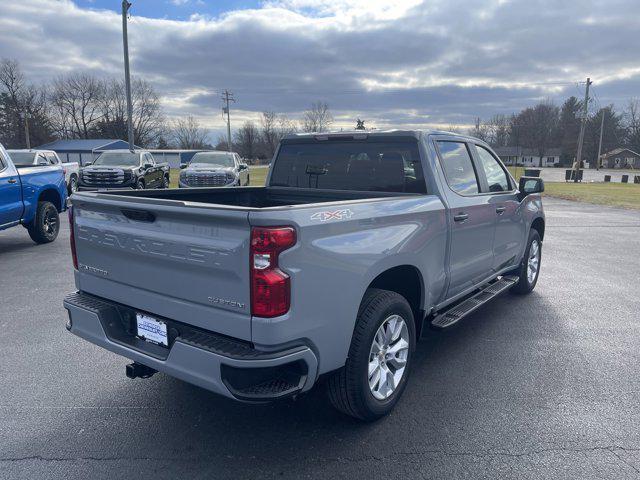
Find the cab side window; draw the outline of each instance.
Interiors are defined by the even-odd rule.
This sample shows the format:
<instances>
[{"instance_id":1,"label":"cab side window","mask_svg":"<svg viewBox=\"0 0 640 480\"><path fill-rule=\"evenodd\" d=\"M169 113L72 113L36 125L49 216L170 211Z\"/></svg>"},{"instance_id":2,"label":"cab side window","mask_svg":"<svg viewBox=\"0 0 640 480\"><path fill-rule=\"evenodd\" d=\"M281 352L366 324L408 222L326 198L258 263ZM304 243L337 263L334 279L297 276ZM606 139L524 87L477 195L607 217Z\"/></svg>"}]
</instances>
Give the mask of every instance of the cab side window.
<instances>
[{"instance_id":1,"label":"cab side window","mask_svg":"<svg viewBox=\"0 0 640 480\"><path fill-rule=\"evenodd\" d=\"M485 148L479 145L476 145L476 149L480 163L485 174L490 192L506 192L511 190L509 181L506 173L496 158Z\"/></svg>"},{"instance_id":2,"label":"cab side window","mask_svg":"<svg viewBox=\"0 0 640 480\"><path fill-rule=\"evenodd\" d=\"M468 147L465 142L449 141L437 141L442 161L442 165L445 175L448 184L452 190L462 195L473 195L479 193L479 184Z\"/></svg>"}]
</instances>

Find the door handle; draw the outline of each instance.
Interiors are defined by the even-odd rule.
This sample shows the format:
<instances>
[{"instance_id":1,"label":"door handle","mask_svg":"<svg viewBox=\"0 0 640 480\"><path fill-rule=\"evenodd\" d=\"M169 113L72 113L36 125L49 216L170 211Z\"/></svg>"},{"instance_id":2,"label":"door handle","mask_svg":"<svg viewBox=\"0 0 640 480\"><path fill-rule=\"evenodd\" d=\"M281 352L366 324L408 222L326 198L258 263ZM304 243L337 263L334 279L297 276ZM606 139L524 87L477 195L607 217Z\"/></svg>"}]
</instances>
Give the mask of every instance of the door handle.
<instances>
[{"instance_id":1,"label":"door handle","mask_svg":"<svg viewBox=\"0 0 640 480\"><path fill-rule=\"evenodd\" d=\"M465 213L461 213L454 216L454 221L457 222L462 222L468 219L469 215Z\"/></svg>"},{"instance_id":2,"label":"door handle","mask_svg":"<svg viewBox=\"0 0 640 480\"><path fill-rule=\"evenodd\" d=\"M9 184L13 184L17 183L17 180L13 178L10 178L8 181Z\"/></svg>"},{"instance_id":3,"label":"door handle","mask_svg":"<svg viewBox=\"0 0 640 480\"><path fill-rule=\"evenodd\" d=\"M499 215L503 214L506 210L506 207L504 206L498 206L500 207L496 207L496 213Z\"/></svg>"}]
</instances>

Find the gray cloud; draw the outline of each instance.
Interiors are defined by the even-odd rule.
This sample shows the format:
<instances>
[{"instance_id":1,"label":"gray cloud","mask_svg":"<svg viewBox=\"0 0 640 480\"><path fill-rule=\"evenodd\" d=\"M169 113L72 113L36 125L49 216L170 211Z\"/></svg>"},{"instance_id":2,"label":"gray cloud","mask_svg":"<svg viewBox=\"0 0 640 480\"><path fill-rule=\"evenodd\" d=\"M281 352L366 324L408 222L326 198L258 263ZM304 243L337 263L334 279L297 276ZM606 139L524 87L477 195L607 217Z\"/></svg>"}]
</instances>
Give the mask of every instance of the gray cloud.
<instances>
[{"instance_id":1,"label":"gray cloud","mask_svg":"<svg viewBox=\"0 0 640 480\"><path fill-rule=\"evenodd\" d=\"M623 105L630 96L640 96L640 65L635 47L640 24L640 1L591 1L585 15L570 2L496 0L405 2L385 2L293 0L267 3L263 9L235 11L215 19L194 18L185 22L133 17L129 26L133 73L149 78L164 95L169 115L195 114L214 128L221 126L219 92L226 87L236 92L239 119L248 118L265 109L297 116L314 100L327 100L338 120L361 116L380 126L405 126L469 124L475 116L487 117L495 113L510 113L545 97L559 101L566 96L580 93L575 83L591 75L599 102ZM25 0L0 4L0 56L19 59L31 79L41 82L68 71L84 71L104 75L122 75L120 17L114 12L82 10L67 0Z\"/></svg>"}]
</instances>

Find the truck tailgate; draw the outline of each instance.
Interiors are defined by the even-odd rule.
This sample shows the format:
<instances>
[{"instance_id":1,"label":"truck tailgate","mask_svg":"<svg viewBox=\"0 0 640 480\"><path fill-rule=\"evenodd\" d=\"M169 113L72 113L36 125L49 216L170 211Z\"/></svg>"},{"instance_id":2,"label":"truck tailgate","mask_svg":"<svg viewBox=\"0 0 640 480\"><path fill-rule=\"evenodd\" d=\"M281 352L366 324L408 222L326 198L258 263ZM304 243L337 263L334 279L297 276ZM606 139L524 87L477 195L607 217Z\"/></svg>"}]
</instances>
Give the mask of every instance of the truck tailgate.
<instances>
[{"instance_id":1,"label":"truck tailgate","mask_svg":"<svg viewBox=\"0 0 640 480\"><path fill-rule=\"evenodd\" d=\"M249 257L250 227L246 210L192 206L175 201L118 197L112 195L82 194L74 197L75 240L79 268L76 274L77 287L84 292L107 298L142 311L245 340L251 340Z\"/></svg>"}]
</instances>

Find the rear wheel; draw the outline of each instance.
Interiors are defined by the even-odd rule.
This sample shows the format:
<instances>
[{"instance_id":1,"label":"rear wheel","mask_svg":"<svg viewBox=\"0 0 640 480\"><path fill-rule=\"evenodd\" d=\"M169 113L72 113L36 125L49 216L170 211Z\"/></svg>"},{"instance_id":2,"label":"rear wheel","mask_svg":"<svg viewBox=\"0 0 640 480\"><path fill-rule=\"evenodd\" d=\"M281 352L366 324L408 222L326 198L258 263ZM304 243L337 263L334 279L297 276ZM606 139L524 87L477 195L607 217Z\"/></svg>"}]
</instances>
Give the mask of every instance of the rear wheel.
<instances>
[{"instance_id":1,"label":"rear wheel","mask_svg":"<svg viewBox=\"0 0 640 480\"><path fill-rule=\"evenodd\" d=\"M377 289L368 289L361 304L346 364L329 379L327 387L330 401L336 409L348 415L367 421L372 421L388 414L399 400L406 386L410 370L413 351L415 347L415 326L412 310L405 298L394 292Z\"/></svg>"},{"instance_id":2,"label":"rear wheel","mask_svg":"<svg viewBox=\"0 0 640 480\"><path fill-rule=\"evenodd\" d=\"M78 188L78 180L76 176L72 175L70 179L68 187L68 191L69 195L71 195L77 192Z\"/></svg>"},{"instance_id":3,"label":"rear wheel","mask_svg":"<svg viewBox=\"0 0 640 480\"><path fill-rule=\"evenodd\" d=\"M519 278L518 282L511 288L511 292L518 294L526 294L531 292L535 287L538 280L541 262L542 244L538 231L532 229L529 234L528 242L523 261L518 268L511 273Z\"/></svg>"},{"instance_id":4,"label":"rear wheel","mask_svg":"<svg viewBox=\"0 0 640 480\"><path fill-rule=\"evenodd\" d=\"M52 203L47 201L38 202L38 204L35 218L32 224L27 227L29 235L33 241L39 244L43 244L52 242L58 237L60 221L58 211Z\"/></svg>"}]
</instances>

